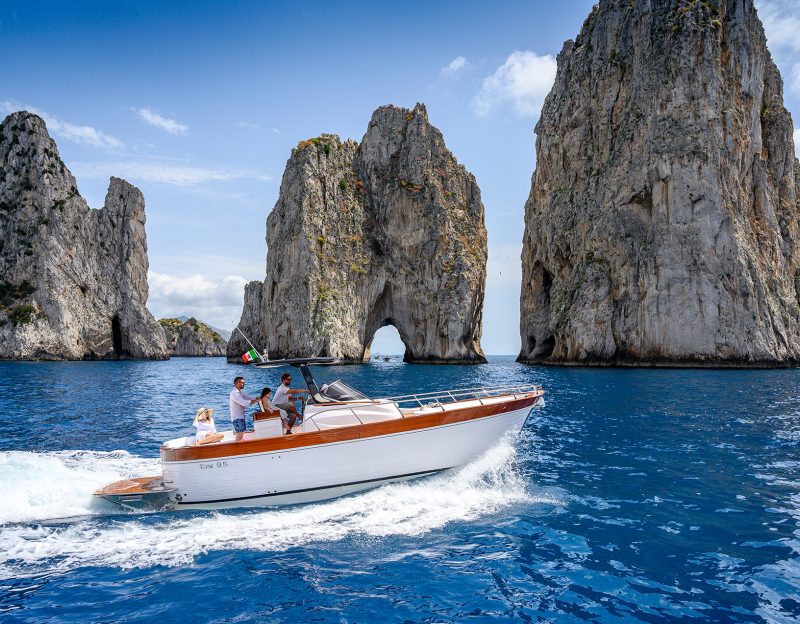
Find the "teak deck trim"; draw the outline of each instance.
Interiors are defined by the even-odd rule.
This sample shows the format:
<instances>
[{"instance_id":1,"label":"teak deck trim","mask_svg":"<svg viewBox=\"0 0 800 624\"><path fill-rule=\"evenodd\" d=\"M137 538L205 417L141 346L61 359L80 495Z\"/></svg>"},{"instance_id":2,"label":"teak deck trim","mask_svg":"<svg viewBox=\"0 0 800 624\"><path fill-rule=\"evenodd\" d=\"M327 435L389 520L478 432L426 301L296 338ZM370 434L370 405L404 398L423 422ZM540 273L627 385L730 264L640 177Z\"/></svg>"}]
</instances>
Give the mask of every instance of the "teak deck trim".
<instances>
[{"instance_id":1,"label":"teak deck trim","mask_svg":"<svg viewBox=\"0 0 800 624\"><path fill-rule=\"evenodd\" d=\"M96 495L126 495L149 494L154 492L154 489L145 486L152 485L155 481L160 486L163 479L162 475L154 476L140 477L120 480L107 485L93 493Z\"/></svg>"},{"instance_id":2,"label":"teak deck trim","mask_svg":"<svg viewBox=\"0 0 800 624\"><path fill-rule=\"evenodd\" d=\"M175 448L161 447L161 462L173 462L235 457L259 453L300 448L322 444L347 441L412 431L463 422L514 411L532 406L544 392L538 391L523 394L518 398L490 404L441 411L429 414L407 415L403 418L380 422L347 426L323 431L297 433L292 435L264 438L239 442L227 442L196 446Z\"/></svg>"}]
</instances>

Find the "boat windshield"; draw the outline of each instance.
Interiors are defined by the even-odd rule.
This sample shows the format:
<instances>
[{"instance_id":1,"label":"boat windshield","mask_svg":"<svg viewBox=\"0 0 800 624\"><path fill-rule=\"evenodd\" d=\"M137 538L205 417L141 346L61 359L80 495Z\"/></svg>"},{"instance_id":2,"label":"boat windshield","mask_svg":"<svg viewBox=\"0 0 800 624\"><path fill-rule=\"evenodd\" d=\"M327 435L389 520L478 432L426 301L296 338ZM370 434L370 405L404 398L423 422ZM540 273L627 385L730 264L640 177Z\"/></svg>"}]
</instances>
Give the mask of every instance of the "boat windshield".
<instances>
[{"instance_id":1,"label":"boat windshield","mask_svg":"<svg viewBox=\"0 0 800 624\"><path fill-rule=\"evenodd\" d=\"M346 401L367 399L368 397L357 390L351 387L339 380L323 385L320 390L320 394L325 397L337 401Z\"/></svg>"}]
</instances>

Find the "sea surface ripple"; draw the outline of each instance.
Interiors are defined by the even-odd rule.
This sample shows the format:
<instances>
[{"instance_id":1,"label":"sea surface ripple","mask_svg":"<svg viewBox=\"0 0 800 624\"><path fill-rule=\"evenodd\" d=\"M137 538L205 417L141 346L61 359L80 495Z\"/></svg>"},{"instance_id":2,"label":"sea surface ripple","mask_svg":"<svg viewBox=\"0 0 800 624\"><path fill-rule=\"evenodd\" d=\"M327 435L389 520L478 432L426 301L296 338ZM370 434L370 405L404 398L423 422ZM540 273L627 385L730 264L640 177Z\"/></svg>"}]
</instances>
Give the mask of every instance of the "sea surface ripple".
<instances>
[{"instance_id":1,"label":"sea surface ripple","mask_svg":"<svg viewBox=\"0 0 800 624\"><path fill-rule=\"evenodd\" d=\"M164 439L190 433L195 407L214 406L218 425L227 423L227 396L234 375L244 374L250 393L276 385L280 370L254 370L226 364L223 359L182 358L161 362L0 363L0 616L4 622L434 622L515 620L525 622L798 622L800 611L800 372L793 370L670 370L556 369L517 365L512 358L496 357L487 366L426 366L395 362L316 369L321 382L342 379L374 396L513 383L542 383L547 391L547 407L533 412L520 437L501 439L487 454L461 469L326 502L281 508L191 512L118 514L92 501L91 493L109 480L158 473L158 448Z\"/></svg>"}]
</instances>

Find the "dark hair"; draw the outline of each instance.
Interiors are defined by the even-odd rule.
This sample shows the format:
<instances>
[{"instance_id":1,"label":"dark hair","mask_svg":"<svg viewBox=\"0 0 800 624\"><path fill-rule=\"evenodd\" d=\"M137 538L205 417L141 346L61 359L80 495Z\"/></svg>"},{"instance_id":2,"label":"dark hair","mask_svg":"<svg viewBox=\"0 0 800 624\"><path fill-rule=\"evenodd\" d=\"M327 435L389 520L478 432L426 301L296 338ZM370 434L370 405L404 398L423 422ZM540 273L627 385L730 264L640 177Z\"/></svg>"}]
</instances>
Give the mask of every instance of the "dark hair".
<instances>
[{"instance_id":1,"label":"dark hair","mask_svg":"<svg viewBox=\"0 0 800 624\"><path fill-rule=\"evenodd\" d=\"M271 389L266 387L262 389L260 396L260 398L262 398L268 394L271 394Z\"/></svg>"},{"instance_id":2,"label":"dark hair","mask_svg":"<svg viewBox=\"0 0 800 624\"><path fill-rule=\"evenodd\" d=\"M234 385L240 381L240 380L244 381L243 377L239 376L235 377L233 382L234 384Z\"/></svg>"},{"instance_id":3,"label":"dark hair","mask_svg":"<svg viewBox=\"0 0 800 624\"><path fill-rule=\"evenodd\" d=\"M291 377L291 374L287 373L283 373L281 377L281 381L283 381L286 379Z\"/></svg>"}]
</instances>

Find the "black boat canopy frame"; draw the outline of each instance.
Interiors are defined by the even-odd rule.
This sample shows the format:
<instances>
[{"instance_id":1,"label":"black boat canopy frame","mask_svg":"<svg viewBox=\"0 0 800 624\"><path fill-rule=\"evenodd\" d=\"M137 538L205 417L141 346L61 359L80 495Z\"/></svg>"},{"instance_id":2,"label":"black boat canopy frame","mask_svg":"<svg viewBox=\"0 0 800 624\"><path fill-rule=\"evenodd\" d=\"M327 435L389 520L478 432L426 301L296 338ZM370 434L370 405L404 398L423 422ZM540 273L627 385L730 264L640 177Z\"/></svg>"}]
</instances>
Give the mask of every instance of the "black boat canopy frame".
<instances>
[{"instance_id":1,"label":"black boat canopy frame","mask_svg":"<svg viewBox=\"0 0 800 624\"><path fill-rule=\"evenodd\" d=\"M279 360L268 360L252 363L257 368L275 368L285 366L292 366L300 369L309 391L315 402L319 403L330 402L330 399L322 395L309 369L309 366L316 365L331 365L341 363L341 358L329 357L308 357L306 358L291 358Z\"/></svg>"},{"instance_id":2,"label":"black boat canopy frame","mask_svg":"<svg viewBox=\"0 0 800 624\"><path fill-rule=\"evenodd\" d=\"M305 358L290 358L278 360L266 360L258 362L254 362L252 365L258 368L274 368L284 366L292 366L296 367L314 365L329 365L341 363L341 358L331 357L307 357Z\"/></svg>"}]
</instances>

